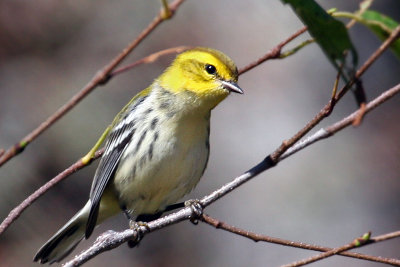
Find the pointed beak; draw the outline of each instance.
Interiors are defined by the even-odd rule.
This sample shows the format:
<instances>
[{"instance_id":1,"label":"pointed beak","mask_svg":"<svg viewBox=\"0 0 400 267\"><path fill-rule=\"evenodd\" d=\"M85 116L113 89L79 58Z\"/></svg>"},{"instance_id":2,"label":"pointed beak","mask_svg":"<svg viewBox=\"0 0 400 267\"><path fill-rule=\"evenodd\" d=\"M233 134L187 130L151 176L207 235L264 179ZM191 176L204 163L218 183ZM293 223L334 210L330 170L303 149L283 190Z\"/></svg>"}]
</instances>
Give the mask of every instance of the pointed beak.
<instances>
[{"instance_id":1,"label":"pointed beak","mask_svg":"<svg viewBox=\"0 0 400 267\"><path fill-rule=\"evenodd\" d=\"M222 84L224 88L232 92L238 93L241 94L245 93L243 91L235 82L231 81L221 81Z\"/></svg>"}]
</instances>

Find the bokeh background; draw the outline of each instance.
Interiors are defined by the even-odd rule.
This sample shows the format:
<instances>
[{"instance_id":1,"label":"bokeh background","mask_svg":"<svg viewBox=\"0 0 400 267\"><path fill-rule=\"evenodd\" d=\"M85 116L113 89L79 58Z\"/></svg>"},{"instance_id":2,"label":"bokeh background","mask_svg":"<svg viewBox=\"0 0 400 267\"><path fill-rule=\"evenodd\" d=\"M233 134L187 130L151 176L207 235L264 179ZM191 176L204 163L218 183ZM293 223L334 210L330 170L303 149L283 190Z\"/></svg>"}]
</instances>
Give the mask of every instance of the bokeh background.
<instances>
[{"instance_id":1,"label":"bokeh background","mask_svg":"<svg viewBox=\"0 0 400 267\"><path fill-rule=\"evenodd\" d=\"M276 168L262 174L206 209L210 215L237 226L262 234L334 247L339 246L370 230L376 235L400 229L400 98L397 96L367 116L360 127L345 129L333 137L312 146L279 164ZM92 76L134 38L153 18L160 9L160 1L147 1L24 1L0 1L0 148L7 148L18 141L56 110L90 80ZM328 100L336 73L317 45L312 44L286 60L270 61L241 76L239 83L245 91L245 95L233 95L214 110L212 118L211 153L208 169L198 186L187 198L200 198L253 166L308 122ZM0 219L4 218L18 204L35 190L87 152L117 112L132 96L152 82L170 62L173 56L167 56L150 65L143 65L111 80L106 86L100 87L30 145L23 153L0 168ZM173 19L163 24L138 47L125 63L165 48L182 45L207 46L219 49L231 56L240 68L256 59L302 26L292 10L278 1L237 1L187 0ZM138 248L130 249L125 245L96 257L85 266L275 266L297 260L317 253L265 243L256 243L201 223L196 226L187 221L146 236ZM0 266L36 266L31 260L38 248L86 202L97 161L56 186L37 201L0 237ZM400 63L391 52L386 52L362 77L369 100L400 81ZM361 64L381 43L363 26L357 25L350 30L352 39L359 53ZM388 257L400 257L400 239L369 246L358 251ZM92 244L97 235L108 229L122 230L128 226L122 213L97 229L90 240L82 242L75 253ZM353 97L348 94L330 116L319 127L329 125L356 109ZM381 266L378 264L336 256L313 265L318 266ZM400 21L400 2L395 0L379 0L372 7ZM337 7L341 10L356 10L359 1L317 1L325 8Z\"/></svg>"}]
</instances>

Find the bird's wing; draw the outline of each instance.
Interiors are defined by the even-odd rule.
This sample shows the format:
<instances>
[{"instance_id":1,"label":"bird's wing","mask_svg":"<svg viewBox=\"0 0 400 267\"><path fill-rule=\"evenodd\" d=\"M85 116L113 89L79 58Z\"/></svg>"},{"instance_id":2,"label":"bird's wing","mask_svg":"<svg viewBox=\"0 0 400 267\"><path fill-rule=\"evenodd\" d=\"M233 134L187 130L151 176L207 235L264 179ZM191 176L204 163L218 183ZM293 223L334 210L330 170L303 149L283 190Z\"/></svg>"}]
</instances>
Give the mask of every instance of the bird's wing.
<instances>
[{"instance_id":1,"label":"bird's wing","mask_svg":"<svg viewBox=\"0 0 400 267\"><path fill-rule=\"evenodd\" d=\"M87 239L91 234L96 225L101 198L107 185L112 179L116 170L121 157L125 149L129 143L135 131L135 121L132 117L132 112L143 102L146 97L139 96L137 99L135 97L121 112L114 120L111 132L109 134L105 147L104 153L97 168L93 181L90 194L90 201L91 205L85 233Z\"/></svg>"}]
</instances>

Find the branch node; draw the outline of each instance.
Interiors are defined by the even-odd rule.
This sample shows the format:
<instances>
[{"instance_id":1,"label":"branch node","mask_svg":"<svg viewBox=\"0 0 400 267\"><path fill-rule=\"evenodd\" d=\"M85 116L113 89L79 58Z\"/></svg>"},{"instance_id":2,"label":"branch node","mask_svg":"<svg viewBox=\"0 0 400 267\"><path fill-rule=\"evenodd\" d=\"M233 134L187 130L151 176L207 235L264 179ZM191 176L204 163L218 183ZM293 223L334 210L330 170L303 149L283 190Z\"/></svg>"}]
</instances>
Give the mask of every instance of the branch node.
<instances>
[{"instance_id":1,"label":"branch node","mask_svg":"<svg viewBox=\"0 0 400 267\"><path fill-rule=\"evenodd\" d=\"M355 247L359 247L366 244L371 242L371 238L370 240L371 235L371 231L370 231L366 233L361 237L357 238L353 241L353 244Z\"/></svg>"},{"instance_id":2,"label":"branch node","mask_svg":"<svg viewBox=\"0 0 400 267\"><path fill-rule=\"evenodd\" d=\"M160 15L163 20L167 20L171 18L173 15L173 11L168 5L167 0L163 0L161 1L163 6L161 11Z\"/></svg>"},{"instance_id":3,"label":"branch node","mask_svg":"<svg viewBox=\"0 0 400 267\"><path fill-rule=\"evenodd\" d=\"M359 110L357 115L353 121L352 125L355 127L359 126L361 123L363 118L366 113L366 103L364 102L365 103L361 103L360 106Z\"/></svg>"},{"instance_id":4,"label":"branch node","mask_svg":"<svg viewBox=\"0 0 400 267\"><path fill-rule=\"evenodd\" d=\"M96 74L96 80L98 80L98 85L102 86L106 84L112 77L112 74L108 73L105 73L101 72Z\"/></svg>"},{"instance_id":5,"label":"branch node","mask_svg":"<svg viewBox=\"0 0 400 267\"><path fill-rule=\"evenodd\" d=\"M332 112L336 104L336 100L335 98L331 98L328 104L328 105L325 106L323 112L324 112L323 116L326 117L330 116L330 115Z\"/></svg>"}]
</instances>

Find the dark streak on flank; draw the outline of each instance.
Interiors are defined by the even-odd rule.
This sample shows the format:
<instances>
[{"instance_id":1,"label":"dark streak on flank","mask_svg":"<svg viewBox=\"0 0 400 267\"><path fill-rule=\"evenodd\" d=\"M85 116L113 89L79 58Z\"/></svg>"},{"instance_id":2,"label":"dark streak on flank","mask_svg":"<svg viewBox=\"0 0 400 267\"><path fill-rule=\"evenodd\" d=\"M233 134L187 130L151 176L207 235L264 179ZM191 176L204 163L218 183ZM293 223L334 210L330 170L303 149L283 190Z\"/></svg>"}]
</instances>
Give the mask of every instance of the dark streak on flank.
<instances>
[{"instance_id":1,"label":"dark streak on flank","mask_svg":"<svg viewBox=\"0 0 400 267\"><path fill-rule=\"evenodd\" d=\"M143 102L147 97L148 96L144 96L140 98L135 102L136 103L132 105L130 109L130 111L132 111L139 106L142 102L143 104Z\"/></svg>"},{"instance_id":2,"label":"dark streak on flank","mask_svg":"<svg viewBox=\"0 0 400 267\"><path fill-rule=\"evenodd\" d=\"M158 117L156 117L152 120L150 128L152 130L154 130L159 120Z\"/></svg>"},{"instance_id":3,"label":"dark streak on flank","mask_svg":"<svg viewBox=\"0 0 400 267\"><path fill-rule=\"evenodd\" d=\"M128 177L129 182L133 181L133 180L136 175L136 164L135 164L131 171L129 178Z\"/></svg>"},{"instance_id":4,"label":"dark streak on flank","mask_svg":"<svg viewBox=\"0 0 400 267\"><path fill-rule=\"evenodd\" d=\"M163 96L168 96L169 97L173 95L170 91L167 90L162 87L160 88L162 88L161 92Z\"/></svg>"},{"instance_id":5,"label":"dark streak on flank","mask_svg":"<svg viewBox=\"0 0 400 267\"><path fill-rule=\"evenodd\" d=\"M155 143L151 143L149 149L148 154L149 160L151 160L153 156L153 144Z\"/></svg>"},{"instance_id":6,"label":"dark streak on flank","mask_svg":"<svg viewBox=\"0 0 400 267\"><path fill-rule=\"evenodd\" d=\"M153 138L153 142L154 142L158 139L159 135L159 133L157 130L154 134Z\"/></svg>"},{"instance_id":7,"label":"dark streak on flank","mask_svg":"<svg viewBox=\"0 0 400 267\"><path fill-rule=\"evenodd\" d=\"M147 114L151 113L153 110L153 108L151 108L147 109L144 113Z\"/></svg>"},{"instance_id":8,"label":"dark streak on flank","mask_svg":"<svg viewBox=\"0 0 400 267\"><path fill-rule=\"evenodd\" d=\"M145 130L142 134L136 146L136 148L134 152L134 154L136 154L140 148L141 145L147 133L147 130Z\"/></svg>"},{"instance_id":9,"label":"dark streak on flank","mask_svg":"<svg viewBox=\"0 0 400 267\"><path fill-rule=\"evenodd\" d=\"M168 109L169 108L171 104L170 101L163 101L159 106L160 109Z\"/></svg>"}]
</instances>

